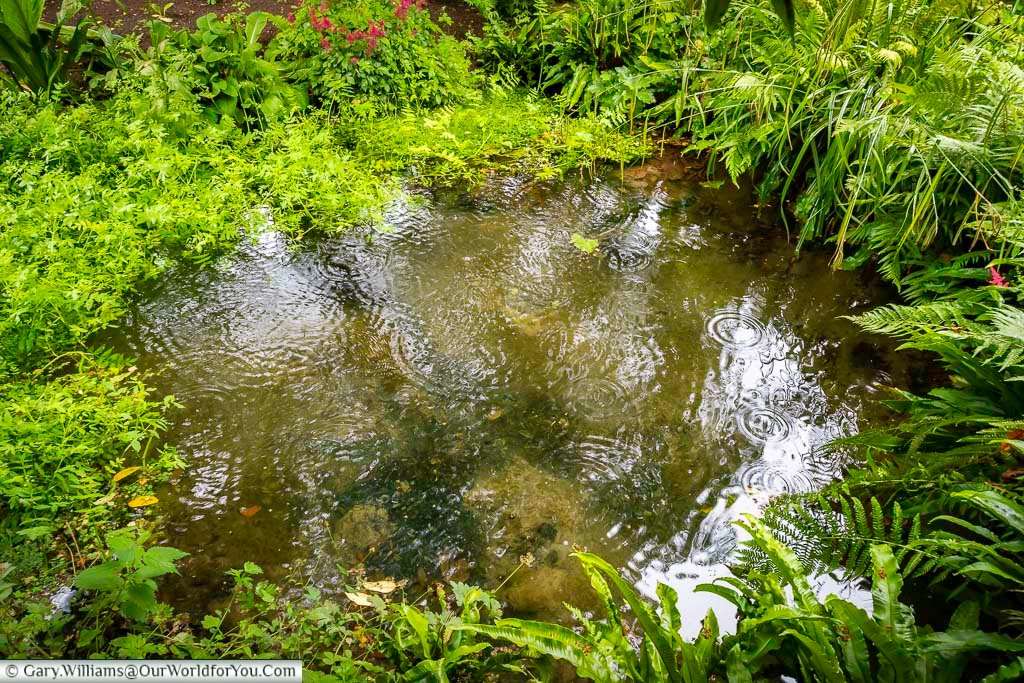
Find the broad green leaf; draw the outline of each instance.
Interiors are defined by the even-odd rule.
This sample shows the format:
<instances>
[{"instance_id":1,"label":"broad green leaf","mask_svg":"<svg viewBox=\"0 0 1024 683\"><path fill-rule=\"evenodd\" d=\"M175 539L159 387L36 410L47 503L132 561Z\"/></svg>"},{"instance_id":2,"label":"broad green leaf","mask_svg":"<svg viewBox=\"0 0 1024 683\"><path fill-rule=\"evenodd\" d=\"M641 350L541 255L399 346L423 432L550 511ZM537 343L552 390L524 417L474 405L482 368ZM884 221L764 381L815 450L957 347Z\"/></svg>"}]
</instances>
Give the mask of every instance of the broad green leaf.
<instances>
[{"instance_id":1,"label":"broad green leaf","mask_svg":"<svg viewBox=\"0 0 1024 683\"><path fill-rule=\"evenodd\" d=\"M175 563L189 554L173 547L161 546L156 546L147 549L143 557L143 562L145 566L160 573L159 575L170 573L179 573Z\"/></svg>"},{"instance_id":2,"label":"broad green leaf","mask_svg":"<svg viewBox=\"0 0 1024 683\"><path fill-rule=\"evenodd\" d=\"M762 522L748 513L736 524L750 533L751 537L750 541L764 552L772 562L774 569L785 583L792 589L795 601L803 609L814 612L820 612L821 604L806 577L806 571L793 551L780 542Z\"/></svg>"},{"instance_id":3,"label":"broad green leaf","mask_svg":"<svg viewBox=\"0 0 1024 683\"><path fill-rule=\"evenodd\" d=\"M904 611L904 607L899 601L899 596L903 586L902 575L890 548L884 545L877 544L870 547L872 562L872 591L874 616L889 632L901 637L906 637L909 626Z\"/></svg>"},{"instance_id":4,"label":"broad green leaf","mask_svg":"<svg viewBox=\"0 0 1024 683\"><path fill-rule=\"evenodd\" d=\"M751 672L745 660L743 650L741 644L736 644L730 650L727 656L726 663L726 672L729 683L752 683L753 680Z\"/></svg>"},{"instance_id":5,"label":"broad green leaf","mask_svg":"<svg viewBox=\"0 0 1024 683\"><path fill-rule=\"evenodd\" d=\"M629 605L635 616L642 626L647 637L651 639L661 658L670 681L674 683L681 683L682 679L675 660L675 653L672 648L670 640L660 627L646 603L639 596L631 585L624 581L615 569L601 558L589 553L573 553L581 562L588 563L602 571L615 586Z\"/></svg>"},{"instance_id":6,"label":"broad green leaf","mask_svg":"<svg viewBox=\"0 0 1024 683\"><path fill-rule=\"evenodd\" d=\"M793 0L772 0L772 6L776 13L782 21L789 34L793 36L795 32L795 13Z\"/></svg>"},{"instance_id":7,"label":"broad green leaf","mask_svg":"<svg viewBox=\"0 0 1024 683\"><path fill-rule=\"evenodd\" d=\"M89 590L116 590L121 587L122 583L119 573L122 566L120 562L108 562L90 567L78 573L75 578L75 585L82 589Z\"/></svg>"},{"instance_id":8,"label":"broad green leaf","mask_svg":"<svg viewBox=\"0 0 1024 683\"><path fill-rule=\"evenodd\" d=\"M252 50L257 48L260 37L267 24L270 17L269 13L257 11L249 13L246 18L245 27L245 31L246 49Z\"/></svg>"},{"instance_id":9,"label":"broad green leaf","mask_svg":"<svg viewBox=\"0 0 1024 683\"><path fill-rule=\"evenodd\" d=\"M130 584L125 591L120 604L122 612L128 617L140 622L146 621L157 604L156 595L156 585L151 580Z\"/></svg>"},{"instance_id":10,"label":"broad green leaf","mask_svg":"<svg viewBox=\"0 0 1024 683\"><path fill-rule=\"evenodd\" d=\"M29 44L32 38L38 30L43 10L43 0L0 0L0 22L6 26L15 40L23 44Z\"/></svg>"},{"instance_id":11,"label":"broad green leaf","mask_svg":"<svg viewBox=\"0 0 1024 683\"><path fill-rule=\"evenodd\" d=\"M409 681L429 681L432 683L449 683L443 660L423 660L406 672L402 678Z\"/></svg>"},{"instance_id":12,"label":"broad green leaf","mask_svg":"<svg viewBox=\"0 0 1024 683\"><path fill-rule=\"evenodd\" d=\"M477 644L461 646L447 653L445 657L445 662L454 663L461 661L466 656L478 653L491 647L489 643L479 643Z\"/></svg>"},{"instance_id":13,"label":"broad green leaf","mask_svg":"<svg viewBox=\"0 0 1024 683\"><path fill-rule=\"evenodd\" d=\"M992 650L1006 653L1015 652L1024 652L1024 639L1014 638L1000 634L992 633L976 630L963 630L959 631L950 631L928 634L921 639L925 650L931 652L953 653Z\"/></svg>"},{"instance_id":14,"label":"broad green leaf","mask_svg":"<svg viewBox=\"0 0 1024 683\"><path fill-rule=\"evenodd\" d=\"M429 639L429 626L426 617L417 609L409 605L398 605L396 607L401 615L404 617L417 635L419 639L423 657L427 659L431 658L431 647Z\"/></svg>"},{"instance_id":15,"label":"broad green leaf","mask_svg":"<svg viewBox=\"0 0 1024 683\"><path fill-rule=\"evenodd\" d=\"M620 680L610 666L601 656L596 643L567 628L554 624L514 619L499 620L495 626L466 624L456 627L455 630L471 631L494 639L507 641L568 662L575 668L579 676L590 678L601 683L609 683Z\"/></svg>"},{"instance_id":16,"label":"broad green leaf","mask_svg":"<svg viewBox=\"0 0 1024 683\"><path fill-rule=\"evenodd\" d=\"M1024 534L1024 507L1012 500L992 490L966 490L951 493L952 497L968 503L1007 525L1018 534Z\"/></svg>"},{"instance_id":17,"label":"broad green leaf","mask_svg":"<svg viewBox=\"0 0 1024 683\"><path fill-rule=\"evenodd\" d=\"M781 635L793 637L801 644L805 662L809 665L814 675L813 680L822 680L834 683L842 683L846 680L835 652L829 644L820 642L794 629L785 629Z\"/></svg>"},{"instance_id":18,"label":"broad green leaf","mask_svg":"<svg viewBox=\"0 0 1024 683\"><path fill-rule=\"evenodd\" d=\"M858 609L851 604L832 595L825 603L838 622L837 629L838 641L845 665L845 671L850 681L857 683L871 683L873 679L871 671L870 655L864 635L855 618L851 615L850 610Z\"/></svg>"}]
</instances>

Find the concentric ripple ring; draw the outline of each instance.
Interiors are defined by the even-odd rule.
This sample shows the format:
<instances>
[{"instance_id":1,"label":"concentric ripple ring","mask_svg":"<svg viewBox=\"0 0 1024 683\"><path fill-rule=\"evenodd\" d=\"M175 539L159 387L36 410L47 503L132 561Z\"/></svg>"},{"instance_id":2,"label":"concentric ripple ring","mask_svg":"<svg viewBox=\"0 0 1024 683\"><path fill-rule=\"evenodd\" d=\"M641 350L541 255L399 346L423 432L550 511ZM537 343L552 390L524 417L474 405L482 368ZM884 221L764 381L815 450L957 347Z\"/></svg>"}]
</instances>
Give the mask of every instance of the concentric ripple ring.
<instances>
[{"instance_id":1,"label":"concentric ripple ring","mask_svg":"<svg viewBox=\"0 0 1024 683\"><path fill-rule=\"evenodd\" d=\"M766 333L765 326L755 318L746 314L735 311L725 311L712 316L706 324L706 332L710 338L724 347L736 349L751 348L760 344L764 338Z\"/></svg>"}]
</instances>

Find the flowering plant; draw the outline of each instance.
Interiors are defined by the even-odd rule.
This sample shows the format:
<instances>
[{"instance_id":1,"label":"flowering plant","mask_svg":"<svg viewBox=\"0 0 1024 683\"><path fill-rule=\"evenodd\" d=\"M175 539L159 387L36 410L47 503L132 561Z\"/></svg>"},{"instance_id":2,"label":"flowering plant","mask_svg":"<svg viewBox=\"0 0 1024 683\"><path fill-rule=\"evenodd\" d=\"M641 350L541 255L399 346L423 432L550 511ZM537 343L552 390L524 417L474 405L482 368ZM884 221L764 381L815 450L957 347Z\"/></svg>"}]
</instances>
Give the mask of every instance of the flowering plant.
<instances>
[{"instance_id":1,"label":"flowering plant","mask_svg":"<svg viewBox=\"0 0 1024 683\"><path fill-rule=\"evenodd\" d=\"M463 45L442 32L426 10L426 0L368 0L355 5L307 0L280 22L275 48L299 65L293 72L293 79L307 84L311 93L328 105L347 106L369 103L377 112L446 105L469 94L473 83Z\"/></svg>"}]
</instances>

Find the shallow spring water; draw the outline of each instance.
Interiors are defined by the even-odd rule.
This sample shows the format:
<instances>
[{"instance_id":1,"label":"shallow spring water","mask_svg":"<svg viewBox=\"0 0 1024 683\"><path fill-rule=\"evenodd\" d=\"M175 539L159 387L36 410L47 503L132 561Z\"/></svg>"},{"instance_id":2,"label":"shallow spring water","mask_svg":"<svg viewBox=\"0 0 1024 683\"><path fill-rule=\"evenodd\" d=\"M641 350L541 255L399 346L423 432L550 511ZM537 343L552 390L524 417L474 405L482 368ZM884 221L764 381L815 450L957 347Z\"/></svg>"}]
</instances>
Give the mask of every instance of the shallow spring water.
<instances>
[{"instance_id":1,"label":"shallow spring water","mask_svg":"<svg viewBox=\"0 0 1024 683\"><path fill-rule=\"evenodd\" d=\"M839 475L844 464L819 448L831 438L855 432L879 387L900 380L895 360L836 317L880 304L884 293L861 274L831 272L823 255L793 260L782 230L755 221L748 192L641 176L627 178L614 171L599 179L537 183L504 178L472 193L421 194L392 213L390 233L365 232L293 247L270 229L221 267L171 274L149 291L111 343L154 374L153 384L182 402L167 438L191 464L178 482L159 493L168 542L192 553L171 598L205 609L224 587L223 571L251 559L274 576L295 571L327 591L338 586L338 568L363 563L370 574L425 580L452 578L495 586L530 552L537 564L516 574L502 594L519 615L558 618L563 600L588 608L594 599L570 552L575 544L600 553L651 595L658 580L677 586L691 631L714 599L691 588L719 574L737 539L729 521L783 492L814 490ZM599 256L582 253L571 242L574 231L600 240Z\"/></svg>"}]
</instances>

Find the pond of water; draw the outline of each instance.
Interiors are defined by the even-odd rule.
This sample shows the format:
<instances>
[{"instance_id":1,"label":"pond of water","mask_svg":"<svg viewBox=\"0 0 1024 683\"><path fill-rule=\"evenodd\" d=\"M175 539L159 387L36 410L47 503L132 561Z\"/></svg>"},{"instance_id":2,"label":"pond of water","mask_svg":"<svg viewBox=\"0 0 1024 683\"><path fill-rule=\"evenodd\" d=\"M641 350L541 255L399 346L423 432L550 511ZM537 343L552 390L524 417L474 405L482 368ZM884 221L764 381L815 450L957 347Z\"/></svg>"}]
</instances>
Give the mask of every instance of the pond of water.
<instances>
[{"instance_id":1,"label":"pond of water","mask_svg":"<svg viewBox=\"0 0 1024 683\"><path fill-rule=\"evenodd\" d=\"M703 616L709 598L690 595L693 585L718 573L737 542L730 521L781 493L815 490L839 475L845 463L820 449L829 439L854 432L882 386L901 379L894 358L837 317L882 303L884 291L863 274L830 271L825 256L794 256L781 228L756 221L748 192L656 178L623 178L616 170L596 179L540 182L503 178L471 192L415 193L391 213L391 232L360 232L295 246L270 228L220 267L172 273L147 292L111 343L154 374L153 385L181 401L168 437L191 466L160 498L168 542L192 553L174 594L205 608L224 586L223 570L251 559L271 573L298 572L327 591L339 584L338 566L364 565L370 574L425 580L452 578L496 586L528 552L537 564L518 573L502 592L516 613L549 618L562 614L561 602L594 605L586 580L569 555L575 545L600 553L651 594L657 580L676 585L691 623ZM600 240L598 253L589 256L573 246L572 233Z\"/></svg>"}]
</instances>

